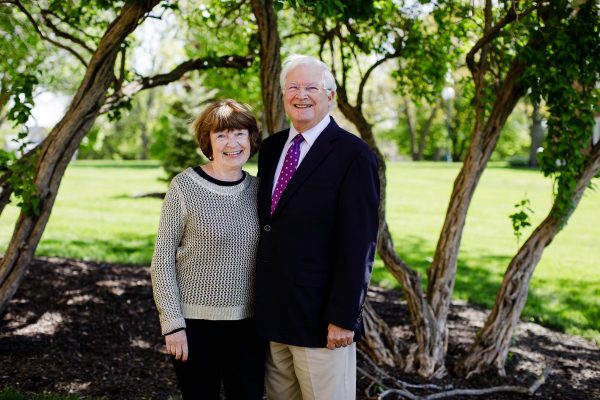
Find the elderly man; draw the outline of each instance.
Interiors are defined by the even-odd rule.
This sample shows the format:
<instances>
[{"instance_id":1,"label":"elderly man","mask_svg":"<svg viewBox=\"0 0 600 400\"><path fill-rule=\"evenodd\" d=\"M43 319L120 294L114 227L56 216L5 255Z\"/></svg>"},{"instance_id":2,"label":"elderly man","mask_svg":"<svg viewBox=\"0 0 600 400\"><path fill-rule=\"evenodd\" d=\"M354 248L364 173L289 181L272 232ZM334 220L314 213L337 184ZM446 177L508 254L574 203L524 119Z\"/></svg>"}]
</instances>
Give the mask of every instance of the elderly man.
<instances>
[{"instance_id":1,"label":"elderly man","mask_svg":"<svg viewBox=\"0 0 600 400\"><path fill-rule=\"evenodd\" d=\"M268 399L344 399L354 399L356 390L356 343L362 332L361 312L370 278L376 246L378 225L379 186L376 157L361 139L340 128L329 114L336 90L335 79L325 64L312 57L294 55L284 61L280 81L284 96L285 110L291 121L291 128L275 134L264 141L259 154L259 214L261 233L257 258L256 315L259 332L269 341L266 386Z\"/></svg>"}]
</instances>

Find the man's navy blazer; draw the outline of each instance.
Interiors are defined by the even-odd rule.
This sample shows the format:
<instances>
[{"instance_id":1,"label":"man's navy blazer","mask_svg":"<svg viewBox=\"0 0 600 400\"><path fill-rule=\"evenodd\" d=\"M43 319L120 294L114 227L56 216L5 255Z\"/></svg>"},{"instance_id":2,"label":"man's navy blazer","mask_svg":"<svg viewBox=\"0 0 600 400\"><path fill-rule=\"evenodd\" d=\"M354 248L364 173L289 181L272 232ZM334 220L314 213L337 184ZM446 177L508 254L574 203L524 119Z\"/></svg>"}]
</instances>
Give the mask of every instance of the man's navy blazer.
<instances>
[{"instance_id":1,"label":"man's navy blazer","mask_svg":"<svg viewBox=\"0 0 600 400\"><path fill-rule=\"evenodd\" d=\"M258 175L260 179L258 202L261 233L256 266L256 296L255 311L258 330L268 340L304 347L325 347L327 343L327 327L330 323L355 332L355 341L360 338L362 331L361 313L371 274L376 247L378 226L379 182L375 155L361 139L342 129L332 120L314 142L284 191L272 216L270 212L271 196L275 171L281 154L289 134L289 128L263 140L258 159Z\"/></svg>"}]
</instances>

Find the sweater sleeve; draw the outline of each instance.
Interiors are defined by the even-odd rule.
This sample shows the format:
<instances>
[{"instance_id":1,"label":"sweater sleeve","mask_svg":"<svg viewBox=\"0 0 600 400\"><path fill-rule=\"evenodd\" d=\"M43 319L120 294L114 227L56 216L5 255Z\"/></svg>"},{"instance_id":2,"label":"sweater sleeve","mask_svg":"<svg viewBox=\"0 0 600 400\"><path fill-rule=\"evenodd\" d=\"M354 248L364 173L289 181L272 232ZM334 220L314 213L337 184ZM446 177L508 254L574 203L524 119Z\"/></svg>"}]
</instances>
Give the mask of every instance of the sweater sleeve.
<instances>
[{"instance_id":1,"label":"sweater sleeve","mask_svg":"<svg viewBox=\"0 0 600 400\"><path fill-rule=\"evenodd\" d=\"M154 252L151 265L151 275L154 298L158 310L162 334L186 327L180 305L180 295L176 272L176 255L184 231L185 209L179 186L175 178L171 183L163 202Z\"/></svg>"}]
</instances>

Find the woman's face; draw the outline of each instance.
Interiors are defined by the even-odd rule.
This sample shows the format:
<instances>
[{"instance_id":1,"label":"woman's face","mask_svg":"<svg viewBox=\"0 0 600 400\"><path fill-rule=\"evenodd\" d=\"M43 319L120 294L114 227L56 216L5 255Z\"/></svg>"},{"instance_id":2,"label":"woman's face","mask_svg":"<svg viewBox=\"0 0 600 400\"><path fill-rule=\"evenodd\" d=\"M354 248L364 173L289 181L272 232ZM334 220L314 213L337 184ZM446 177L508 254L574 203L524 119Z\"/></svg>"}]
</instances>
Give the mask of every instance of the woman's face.
<instances>
[{"instance_id":1,"label":"woman's face","mask_svg":"<svg viewBox=\"0 0 600 400\"><path fill-rule=\"evenodd\" d=\"M225 131L211 132L210 139L212 150L213 162L218 168L234 169L241 170L246 161L249 159L251 147L250 143L249 132L247 129L234 129Z\"/></svg>"}]
</instances>

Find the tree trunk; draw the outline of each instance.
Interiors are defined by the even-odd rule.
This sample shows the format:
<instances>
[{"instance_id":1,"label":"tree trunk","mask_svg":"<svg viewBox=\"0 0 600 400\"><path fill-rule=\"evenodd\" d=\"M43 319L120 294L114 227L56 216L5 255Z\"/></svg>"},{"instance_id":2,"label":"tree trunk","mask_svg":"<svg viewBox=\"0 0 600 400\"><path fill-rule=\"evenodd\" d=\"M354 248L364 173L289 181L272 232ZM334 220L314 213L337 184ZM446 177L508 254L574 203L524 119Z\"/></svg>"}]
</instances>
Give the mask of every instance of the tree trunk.
<instances>
[{"instance_id":1,"label":"tree trunk","mask_svg":"<svg viewBox=\"0 0 600 400\"><path fill-rule=\"evenodd\" d=\"M444 362L447 344L447 317L454 285L456 272L457 257L467 212L475 189L500 136L501 129L517 102L524 95L524 88L518 85L517 80L524 72L524 64L520 61L514 61L511 66L499 90L489 117L482 130L478 129L479 124L475 124L470 146L462 168L455 181L446 216L439 238L433 261L428 271L429 281L427 295L427 300L432 308L433 318L432 325L436 328L430 329L429 344L422 349L428 353L422 356L430 360L431 368L426 375L439 377L445 373Z\"/></svg>"},{"instance_id":2,"label":"tree trunk","mask_svg":"<svg viewBox=\"0 0 600 400\"><path fill-rule=\"evenodd\" d=\"M439 108L439 104L435 103L432 108L430 114L423 127L420 131L418 149L417 158L419 161L423 161L424 150L427 138L429 137L432 125L436 115Z\"/></svg>"},{"instance_id":3,"label":"tree trunk","mask_svg":"<svg viewBox=\"0 0 600 400\"><path fill-rule=\"evenodd\" d=\"M281 41L279 36L277 24L277 16L273 6L273 0L252 0L251 3L258 27L258 32L260 43L260 75L264 115L265 123L268 134L271 134L287 127L287 121L283 107L282 96L282 92L279 81L281 69L280 54Z\"/></svg>"},{"instance_id":4,"label":"tree trunk","mask_svg":"<svg viewBox=\"0 0 600 400\"><path fill-rule=\"evenodd\" d=\"M414 161L419 161L418 154L417 142L416 121L414 121L413 116L411 112L411 101L405 98L404 101L404 108L407 125L407 129L409 140L411 159Z\"/></svg>"},{"instance_id":5,"label":"tree trunk","mask_svg":"<svg viewBox=\"0 0 600 400\"><path fill-rule=\"evenodd\" d=\"M431 331L435 328L432 309L427 302L423 289L421 274L413 270L397 255L392 238L387 226L387 222L384 221L384 225L380 232L378 247L378 253L388 270L402 285L410 314L412 331L415 336L415 342L409 348L408 354L403 362L397 364L407 373L417 372L421 376L430 376L430 372L434 367L426 349L430 346Z\"/></svg>"},{"instance_id":6,"label":"tree trunk","mask_svg":"<svg viewBox=\"0 0 600 400\"><path fill-rule=\"evenodd\" d=\"M531 142L528 165L531 167L538 167L537 156L537 149L541 147L544 139L544 130L542 124L542 120L539 111L539 102L533 101L532 122L530 130Z\"/></svg>"},{"instance_id":7,"label":"tree trunk","mask_svg":"<svg viewBox=\"0 0 600 400\"><path fill-rule=\"evenodd\" d=\"M1 218L3 211L5 207L9 202L13 191L12 185L10 184L8 180L12 172L6 171L0 178L0 218Z\"/></svg>"},{"instance_id":8,"label":"tree trunk","mask_svg":"<svg viewBox=\"0 0 600 400\"><path fill-rule=\"evenodd\" d=\"M497 296L494 306L481 331L467 356L461 363L461 370L467 378L493 368L501 375L505 375L504 367L513 333L519 321L520 316L527 299L530 279L545 249L566 223L579 202L590 182L600 170L600 144L592 148L589 161L576 184L576 189L571 199L572 205L569 213L561 219L559 210L553 207L546 218L535 230L510 262Z\"/></svg>"},{"instance_id":9,"label":"tree trunk","mask_svg":"<svg viewBox=\"0 0 600 400\"><path fill-rule=\"evenodd\" d=\"M40 196L40 215L30 215L20 214L7 250L0 264L0 313L4 311L20 284L41 237L51 212L64 171L83 138L87 133L97 117L104 102L107 90L114 77L114 67L118 52L125 39L138 25L141 20L160 0L128 2L118 16L107 29L89 63L83 80L65 116L53 129L41 146L37 160L34 181Z\"/></svg>"},{"instance_id":10,"label":"tree trunk","mask_svg":"<svg viewBox=\"0 0 600 400\"><path fill-rule=\"evenodd\" d=\"M399 356L398 345L390 329L383 319L377 314L368 301L366 300L363 311L363 319L365 331L365 335L359 343L359 348L369 355L372 360L376 360L379 365L384 364L393 367L397 365L402 365L402 361Z\"/></svg>"},{"instance_id":11,"label":"tree trunk","mask_svg":"<svg viewBox=\"0 0 600 400\"><path fill-rule=\"evenodd\" d=\"M141 147L139 157L142 160L147 160L148 158L149 144L148 123L150 111L154 103L155 93L154 91L150 91L146 102L145 109L144 117L139 121L140 125L140 133ZM142 112L138 115L142 116Z\"/></svg>"},{"instance_id":12,"label":"tree trunk","mask_svg":"<svg viewBox=\"0 0 600 400\"><path fill-rule=\"evenodd\" d=\"M370 147L374 152L377 158L381 197L379 211L379 226L377 251L390 273L402 284L410 313L413 331L416 338L416 343L410 347L407 361L403 362L397 352L394 359L397 365L408 372L418 371L420 375L430 368L428 360L421 357L423 346L427 346L427 339L430 330L431 310L426 301L420 274L409 267L397 254L385 217L386 189L387 185L385 160L376 143L371 127L359 108L350 105L344 90L340 90L336 99L341 112L355 125L361 137ZM386 336L389 329L382 320L378 325L373 324L366 332L366 336L374 338L380 335L384 337L377 339L370 339L369 345L387 343ZM370 351L366 350L378 364L385 364L389 363L389 357L379 355L386 354L385 349L375 348ZM396 351L395 345L392 349Z\"/></svg>"}]
</instances>

